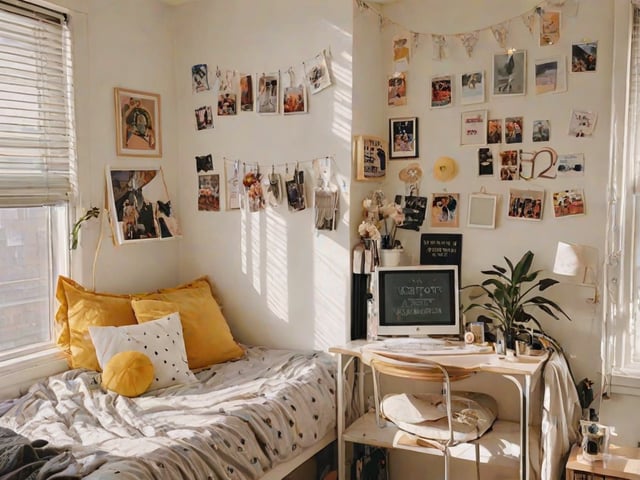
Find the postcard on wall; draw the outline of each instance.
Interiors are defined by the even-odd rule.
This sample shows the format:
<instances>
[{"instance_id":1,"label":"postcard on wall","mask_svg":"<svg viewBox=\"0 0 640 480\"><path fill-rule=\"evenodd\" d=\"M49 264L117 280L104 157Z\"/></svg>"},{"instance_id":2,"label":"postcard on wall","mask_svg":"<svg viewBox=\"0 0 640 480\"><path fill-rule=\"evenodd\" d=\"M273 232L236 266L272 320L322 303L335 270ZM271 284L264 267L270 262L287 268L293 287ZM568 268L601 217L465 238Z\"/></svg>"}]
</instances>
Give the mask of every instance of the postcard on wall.
<instances>
[{"instance_id":1,"label":"postcard on wall","mask_svg":"<svg viewBox=\"0 0 640 480\"><path fill-rule=\"evenodd\" d=\"M516 189L509 189L509 202L507 212L509 218L529 220L539 221L542 219L542 215L544 204L544 190L538 190L532 189L528 190Z\"/></svg>"},{"instance_id":2,"label":"postcard on wall","mask_svg":"<svg viewBox=\"0 0 640 480\"><path fill-rule=\"evenodd\" d=\"M254 105L253 79L251 74L240 74L240 110L244 112L253 111Z\"/></svg>"},{"instance_id":3,"label":"postcard on wall","mask_svg":"<svg viewBox=\"0 0 640 480\"><path fill-rule=\"evenodd\" d=\"M192 89L193 93L197 93L209 90L210 88L208 80L208 68L206 64L198 64L192 66Z\"/></svg>"},{"instance_id":4,"label":"postcard on wall","mask_svg":"<svg viewBox=\"0 0 640 480\"><path fill-rule=\"evenodd\" d=\"M478 176L494 176L494 161L493 154L490 148L484 148L478 149Z\"/></svg>"},{"instance_id":5,"label":"postcard on wall","mask_svg":"<svg viewBox=\"0 0 640 480\"><path fill-rule=\"evenodd\" d=\"M505 143L509 144L518 143L522 143L523 139L523 117L518 116L516 117L507 117L505 120Z\"/></svg>"},{"instance_id":6,"label":"postcard on wall","mask_svg":"<svg viewBox=\"0 0 640 480\"><path fill-rule=\"evenodd\" d=\"M257 97L257 106L256 111L260 114L278 114L279 110L279 94L280 90L279 85L279 72L267 74L259 74L257 85L258 90Z\"/></svg>"},{"instance_id":7,"label":"postcard on wall","mask_svg":"<svg viewBox=\"0 0 640 480\"><path fill-rule=\"evenodd\" d=\"M237 114L237 92L236 88L239 83L236 72L232 70L217 71L218 83L218 91L217 114L219 116L229 116Z\"/></svg>"},{"instance_id":8,"label":"postcard on wall","mask_svg":"<svg viewBox=\"0 0 640 480\"><path fill-rule=\"evenodd\" d=\"M285 87L283 97L283 109L284 115L308 113L307 112L306 89L304 85L302 85Z\"/></svg>"},{"instance_id":9,"label":"postcard on wall","mask_svg":"<svg viewBox=\"0 0 640 480\"><path fill-rule=\"evenodd\" d=\"M566 81L566 58L563 56L541 59L536 59L535 64L535 84L536 94L545 94L563 92L567 90Z\"/></svg>"},{"instance_id":10,"label":"postcard on wall","mask_svg":"<svg viewBox=\"0 0 640 480\"><path fill-rule=\"evenodd\" d=\"M431 227L448 227L457 228L459 225L459 213L460 193L434 193L431 197Z\"/></svg>"},{"instance_id":11,"label":"postcard on wall","mask_svg":"<svg viewBox=\"0 0 640 480\"><path fill-rule=\"evenodd\" d=\"M540 33L539 42L540 46L550 46L558 43L560 39L560 29L561 15L559 11L555 11L545 10L540 17Z\"/></svg>"},{"instance_id":12,"label":"postcard on wall","mask_svg":"<svg viewBox=\"0 0 640 480\"><path fill-rule=\"evenodd\" d=\"M594 42L589 42L573 44L572 47L572 53L571 72L591 72L596 71L597 59L597 49L598 41Z\"/></svg>"},{"instance_id":13,"label":"postcard on wall","mask_svg":"<svg viewBox=\"0 0 640 480\"><path fill-rule=\"evenodd\" d=\"M354 152L356 167L356 179L363 181L380 181L385 177L388 154L388 146L386 140L373 136L361 135L354 137Z\"/></svg>"},{"instance_id":14,"label":"postcard on wall","mask_svg":"<svg viewBox=\"0 0 640 480\"><path fill-rule=\"evenodd\" d=\"M213 157L210 153L206 155L196 156L196 168L197 174L206 173L212 172L214 168L213 163Z\"/></svg>"},{"instance_id":15,"label":"postcard on wall","mask_svg":"<svg viewBox=\"0 0 640 480\"><path fill-rule=\"evenodd\" d=\"M303 63L306 79L309 84L309 88L312 95L320 92L328 87L332 84L325 54L324 52L323 52L308 60Z\"/></svg>"},{"instance_id":16,"label":"postcard on wall","mask_svg":"<svg viewBox=\"0 0 640 480\"><path fill-rule=\"evenodd\" d=\"M577 110L572 110L569 126L569 135L575 137L590 137L593 135L597 118L597 114L591 111Z\"/></svg>"},{"instance_id":17,"label":"postcard on wall","mask_svg":"<svg viewBox=\"0 0 640 480\"><path fill-rule=\"evenodd\" d=\"M553 193L553 202L554 214L555 218L579 215L585 215L585 209L584 194L582 189L569 189Z\"/></svg>"},{"instance_id":18,"label":"postcard on wall","mask_svg":"<svg viewBox=\"0 0 640 480\"><path fill-rule=\"evenodd\" d=\"M219 174L202 174L198 176L198 211L220 211L220 183Z\"/></svg>"},{"instance_id":19,"label":"postcard on wall","mask_svg":"<svg viewBox=\"0 0 640 480\"><path fill-rule=\"evenodd\" d=\"M408 37L404 35L393 37L393 54L394 68L396 72L404 72L408 71L409 67L410 53L410 42Z\"/></svg>"},{"instance_id":20,"label":"postcard on wall","mask_svg":"<svg viewBox=\"0 0 640 480\"><path fill-rule=\"evenodd\" d=\"M573 154L559 154L557 162L557 173L558 177L583 176L585 167L584 154L582 153L575 153Z\"/></svg>"},{"instance_id":21,"label":"postcard on wall","mask_svg":"<svg viewBox=\"0 0 640 480\"><path fill-rule=\"evenodd\" d=\"M483 71L464 73L459 76L460 82L459 86L460 96L460 103L463 105L481 103L485 103L485 76Z\"/></svg>"},{"instance_id":22,"label":"postcard on wall","mask_svg":"<svg viewBox=\"0 0 640 480\"><path fill-rule=\"evenodd\" d=\"M532 127L532 142L546 142L550 140L550 120L534 120Z\"/></svg>"},{"instance_id":23,"label":"postcard on wall","mask_svg":"<svg viewBox=\"0 0 640 480\"><path fill-rule=\"evenodd\" d=\"M502 142L503 120L501 119L489 119L487 125L487 144L498 144Z\"/></svg>"},{"instance_id":24,"label":"postcard on wall","mask_svg":"<svg viewBox=\"0 0 640 480\"><path fill-rule=\"evenodd\" d=\"M115 104L116 152L118 156L155 157L162 157L162 149L160 115L160 95L117 87L114 90Z\"/></svg>"},{"instance_id":25,"label":"postcard on wall","mask_svg":"<svg viewBox=\"0 0 640 480\"><path fill-rule=\"evenodd\" d=\"M402 106L407 104L407 97L406 95L407 91L406 76L402 73L396 73L388 78L388 106Z\"/></svg>"},{"instance_id":26,"label":"postcard on wall","mask_svg":"<svg viewBox=\"0 0 640 480\"><path fill-rule=\"evenodd\" d=\"M240 163L239 159L234 161L225 161L225 177L226 209L231 210L240 209L241 205L242 183L240 168Z\"/></svg>"},{"instance_id":27,"label":"postcard on wall","mask_svg":"<svg viewBox=\"0 0 640 480\"><path fill-rule=\"evenodd\" d=\"M493 84L492 92L494 96L501 95L524 95L526 87L526 51L522 50L509 53L495 54L493 58Z\"/></svg>"},{"instance_id":28,"label":"postcard on wall","mask_svg":"<svg viewBox=\"0 0 640 480\"><path fill-rule=\"evenodd\" d=\"M213 110L211 106L203 106L195 109L196 127L198 131L203 130L210 129L214 128L213 121Z\"/></svg>"},{"instance_id":29,"label":"postcard on wall","mask_svg":"<svg viewBox=\"0 0 640 480\"><path fill-rule=\"evenodd\" d=\"M428 200L427 197L417 196L409 196L395 195L395 203L402 206L403 212L405 216L405 220L402 224L398 225L398 228L419 231L425 219Z\"/></svg>"},{"instance_id":30,"label":"postcard on wall","mask_svg":"<svg viewBox=\"0 0 640 480\"><path fill-rule=\"evenodd\" d=\"M432 77L431 82L431 108L440 108L447 107L452 105L452 75L441 75Z\"/></svg>"},{"instance_id":31,"label":"postcard on wall","mask_svg":"<svg viewBox=\"0 0 640 480\"><path fill-rule=\"evenodd\" d=\"M519 179L519 156L517 150L508 150L500 152L500 179L504 181L511 181Z\"/></svg>"},{"instance_id":32,"label":"postcard on wall","mask_svg":"<svg viewBox=\"0 0 640 480\"><path fill-rule=\"evenodd\" d=\"M482 145L486 144L487 120L487 110L477 110L475 111L463 112L461 115L461 145Z\"/></svg>"},{"instance_id":33,"label":"postcard on wall","mask_svg":"<svg viewBox=\"0 0 640 480\"><path fill-rule=\"evenodd\" d=\"M163 239L180 236L181 232L173 211L161 168L141 168L125 169L120 167L116 168L107 166L106 170L107 180L107 191L109 210L109 217L114 236L114 241L119 245L141 241L157 239Z\"/></svg>"}]
</instances>

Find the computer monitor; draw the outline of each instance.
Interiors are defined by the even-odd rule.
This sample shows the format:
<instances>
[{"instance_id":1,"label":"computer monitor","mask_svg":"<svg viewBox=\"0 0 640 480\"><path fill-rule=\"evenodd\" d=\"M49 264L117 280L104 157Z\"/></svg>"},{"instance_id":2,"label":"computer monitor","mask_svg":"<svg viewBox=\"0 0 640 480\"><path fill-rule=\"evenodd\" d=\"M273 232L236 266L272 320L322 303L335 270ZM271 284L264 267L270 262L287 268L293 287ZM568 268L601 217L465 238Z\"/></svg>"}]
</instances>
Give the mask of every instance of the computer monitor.
<instances>
[{"instance_id":1,"label":"computer monitor","mask_svg":"<svg viewBox=\"0 0 640 480\"><path fill-rule=\"evenodd\" d=\"M378 336L410 336L415 337L437 335L445 335L460 336L460 326L458 276L458 267L454 265L421 265L411 266L377 267L375 295L378 332Z\"/></svg>"}]
</instances>

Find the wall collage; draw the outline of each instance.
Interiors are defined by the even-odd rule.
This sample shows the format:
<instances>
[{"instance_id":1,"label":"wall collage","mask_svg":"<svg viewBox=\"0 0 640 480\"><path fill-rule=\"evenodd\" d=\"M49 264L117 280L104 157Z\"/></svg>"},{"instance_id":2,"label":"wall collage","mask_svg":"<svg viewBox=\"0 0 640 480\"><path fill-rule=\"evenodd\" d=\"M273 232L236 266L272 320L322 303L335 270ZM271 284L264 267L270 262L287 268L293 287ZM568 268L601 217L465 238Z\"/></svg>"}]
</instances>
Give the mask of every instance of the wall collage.
<instances>
[{"instance_id":1,"label":"wall collage","mask_svg":"<svg viewBox=\"0 0 640 480\"><path fill-rule=\"evenodd\" d=\"M424 83L431 98L428 107L433 111L457 105L470 108L461 112L459 123L459 146L477 146L476 174L480 177L497 177L502 182L573 177L579 182L585 171L585 157L583 153L559 153L551 146L552 136L567 135L578 138L590 138L596 129L597 112L573 108L567 125L551 127L549 118L526 119L518 115L496 118L486 107L488 92L492 98L525 96L529 87L537 95L561 94L567 91L567 74L593 74L597 69L598 41L588 40L572 43L566 54L544 56L533 61L532 81L527 82L527 50L509 48L509 36L513 21L522 21L540 47L557 45L562 34L562 15L577 17L579 0L548 0L522 14L486 28L502 51L495 54L486 69L433 75ZM386 213L394 206L405 214L392 223L392 227L419 230L425 219L429 219L431 227L460 227L460 193L432 193L429 197L419 196L420 182L424 173L419 163L414 161L401 170L398 177L405 185L405 195L398 195L391 201L378 191L372 192L364 201L365 213L364 224L359 231L366 238L380 230L383 242L382 248L394 248L394 244L386 245L385 233L390 231ZM447 57L449 49L459 41L469 58L473 56L481 31L447 35L413 31L389 18L364 0L355 0L360 10L378 16L380 27L394 26L396 31L405 32L394 36L389 49L394 71L387 79L387 105L392 108L407 105L407 85L412 56L418 48L431 44L435 63ZM419 155L419 117L397 117L389 119L389 138L365 135L355 137L356 180L379 182L384 180L389 159L417 159ZM509 218L533 221L541 221L545 201L552 201L554 218L585 215L585 201L583 188L552 190L548 196L543 188L508 188L507 213ZM470 195L466 227L494 228L498 195L488 193L484 191ZM458 162L449 156L436 159L432 175L439 182L451 181L459 172ZM532 152L523 151L521 144L530 141L537 145ZM500 153L494 158L493 147L499 147Z\"/></svg>"}]
</instances>

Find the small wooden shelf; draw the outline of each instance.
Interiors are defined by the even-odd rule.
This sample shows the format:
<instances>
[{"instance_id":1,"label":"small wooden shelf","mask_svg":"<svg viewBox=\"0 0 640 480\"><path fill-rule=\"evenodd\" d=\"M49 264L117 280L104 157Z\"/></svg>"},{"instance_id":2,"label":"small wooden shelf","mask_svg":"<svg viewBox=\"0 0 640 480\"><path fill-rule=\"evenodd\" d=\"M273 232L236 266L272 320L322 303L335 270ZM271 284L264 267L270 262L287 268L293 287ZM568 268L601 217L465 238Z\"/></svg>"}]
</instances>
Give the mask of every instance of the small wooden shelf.
<instances>
[{"instance_id":1,"label":"small wooden shelf","mask_svg":"<svg viewBox=\"0 0 640 480\"><path fill-rule=\"evenodd\" d=\"M640 448L610 446L609 452L602 461L598 461L591 463L581 460L581 448L578 446L573 446L569 459L566 466L566 474L567 480L640 480Z\"/></svg>"}]
</instances>

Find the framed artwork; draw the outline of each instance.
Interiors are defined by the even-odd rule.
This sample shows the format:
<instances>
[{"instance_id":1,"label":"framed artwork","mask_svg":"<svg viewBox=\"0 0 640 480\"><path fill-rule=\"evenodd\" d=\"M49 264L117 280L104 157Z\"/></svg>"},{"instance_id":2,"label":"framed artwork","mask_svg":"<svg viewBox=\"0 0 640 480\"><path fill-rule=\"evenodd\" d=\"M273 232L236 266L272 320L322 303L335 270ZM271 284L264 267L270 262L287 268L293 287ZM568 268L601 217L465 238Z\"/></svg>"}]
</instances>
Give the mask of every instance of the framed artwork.
<instances>
[{"instance_id":1,"label":"framed artwork","mask_svg":"<svg viewBox=\"0 0 640 480\"><path fill-rule=\"evenodd\" d=\"M597 59L597 51L598 41L594 42L591 42L572 44L572 49L571 72L592 72L596 71Z\"/></svg>"},{"instance_id":2,"label":"framed artwork","mask_svg":"<svg viewBox=\"0 0 640 480\"><path fill-rule=\"evenodd\" d=\"M118 156L161 157L162 153L160 112L160 95L156 94L115 87L114 91L116 130L116 151Z\"/></svg>"},{"instance_id":3,"label":"framed artwork","mask_svg":"<svg viewBox=\"0 0 640 480\"><path fill-rule=\"evenodd\" d=\"M431 197L431 227L450 227L457 228L459 225L459 211L460 195L457 193L434 193Z\"/></svg>"},{"instance_id":4,"label":"framed artwork","mask_svg":"<svg viewBox=\"0 0 640 480\"><path fill-rule=\"evenodd\" d=\"M279 83L279 72L269 74L262 74L258 76L258 83L257 106L256 111L260 114L279 114L279 94L280 90Z\"/></svg>"},{"instance_id":5,"label":"framed artwork","mask_svg":"<svg viewBox=\"0 0 640 480\"><path fill-rule=\"evenodd\" d=\"M393 118L389 120L389 144L391 149L390 158L414 158L418 156L418 117L405 117L403 118Z\"/></svg>"},{"instance_id":6,"label":"framed artwork","mask_svg":"<svg viewBox=\"0 0 640 480\"><path fill-rule=\"evenodd\" d=\"M460 78L460 103L463 105L481 103L485 103L485 75L483 71L479 71L460 74L459 80Z\"/></svg>"},{"instance_id":7,"label":"framed artwork","mask_svg":"<svg viewBox=\"0 0 640 480\"><path fill-rule=\"evenodd\" d=\"M519 51L513 51L506 53L495 54L493 58L493 84L492 92L494 96L524 95L526 86L526 51L521 50Z\"/></svg>"},{"instance_id":8,"label":"framed artwork","mask_svg":"<svg viewBox=\"0 0 640 480\"><path fill-rule=\"evenodd\" d=\"M487 120L487 110L478 110L474 111L464 112L461 115L461 145L482 145L486 144Z\"/></svg>"},{"instance_id":9,"label":"framed artwork","mask_svg":"<svg viewBox=\"0 0 640 480\"><path fill-rule=\"evenodd\" d=\"M181 236L180 228L173 212L161 168L134 168L128 169L120 167L116 168L107 166L106 175L109 216L115 243L119 245L145 241L165 239Z\"/></svg>"},{"instance_id":10,"label":"framed artwork","mask_svg":"<svg viewBox=\"0 0 640 480\"><path fill-rule=\"evenodd\" d=\"M535 190L509 189L509 204L507 212L509 218L528 220L539 221L542 219L542 215L544 204L544 190Z\"/></svg>"},{"instance_id":11,"label":"framed artwork","mask_svg":"<svg viewBox=\"0 0 640 480\"><path fill-rule=\"evenodd\" d=\"M354 152L356 167L356 179L362 181L379 181L385 178L388 153L387 141L381 138L373 136L361 135L354 137Z\"/></svg>"},{"instance_id":12,"label":"framed artwork","mask_svg":"<svg viewBox=\"0 0 640 480\"><path fill-rule=\"evenodd\" d=\"M536 95L563 92L567 90L566 73L566 57L562 56L552 57L553 58L539 59L535 59L535 91Z\"/></svg>"},{"instance_id":13,"label":"framed artwork","mask_svg":"<svg viewBox=\"0 0 640 480\"><path fill-rule=\"evenodd\" d=\"M453 99L452 94L453 86L452 75L441 75L432 77L431 82L431 102L430 104L431 108L441 108L451 106Z\"/></svg>"},{"instance_id":14,"label":"framed artwork","mask_svg":"<svg viewBox=\"0 0 640 480\"><path fill-rule=\"evenodd\" d=\"M469 195L469 202L467 223L467 227L494 229L498 196L486 193L473 193Z\"/></svg>"},{"instance_id":15,"label":"framed artwork","mask_svg":"<svg viewBox=\"0 0 640 480\"><path fill-rule=\"evenodd\" d=\"M585 209L584 194L582 189L570 189L552 193L553 201L554 215L556 218L579 215L585 215Z\"/></svg>"}]
</instances>

